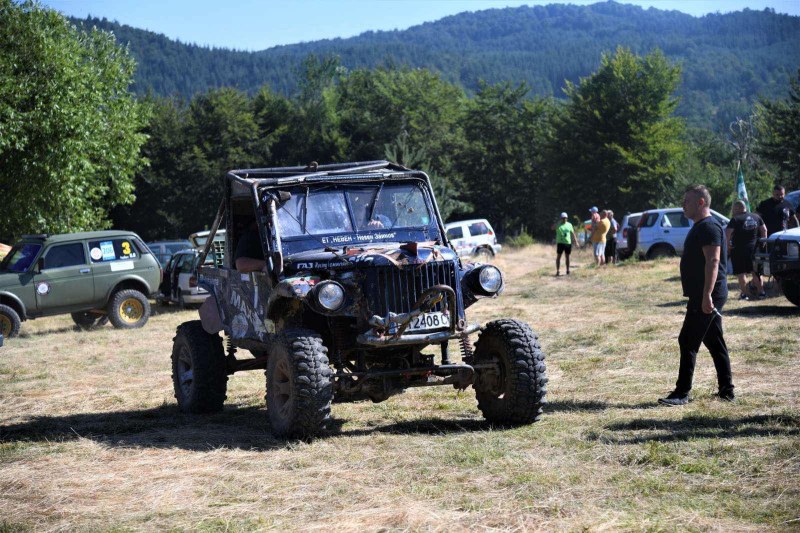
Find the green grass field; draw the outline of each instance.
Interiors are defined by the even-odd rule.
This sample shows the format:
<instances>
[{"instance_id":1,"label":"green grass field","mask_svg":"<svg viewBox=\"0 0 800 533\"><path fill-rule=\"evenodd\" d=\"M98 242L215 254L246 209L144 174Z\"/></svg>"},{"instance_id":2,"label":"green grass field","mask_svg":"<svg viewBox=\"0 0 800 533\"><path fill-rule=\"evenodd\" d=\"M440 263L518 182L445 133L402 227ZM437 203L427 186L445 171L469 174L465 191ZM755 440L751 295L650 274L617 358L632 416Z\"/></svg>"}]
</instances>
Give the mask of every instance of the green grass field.
<instances>
[{"instance_id":1,"label":"green grass field","mask_svg":"<svg viewBox=\"0 0 800 533\"><path fill-rule=\"evenodd\" d=\"M713 363L704 348L699 355L692 403L682 408L657 407L656 399L672 389L678 368L677 336L684 315L676 259L595 269L585 252L576 255L573 276L554 278L554 248L537 245L503 254L497 262L507 276L507 292L497 300L481 301L471 309L471 318L485 321L508 316L528 321L541 336L550 379L546 413L537 424L515 428L492 428L480 418L471 388L460 393L451 388L415 389L382 403L334 404L334 430L311 442L284 442L271 437L265 412L263 371L232 375L225 412L209 416L188 416L178 412L172 394L169 356L176 325L196 317L195 311L158 311L143 330L76 332L68 316L23 322L22 335L0 348L0 531L191 530L209 531L296 530L656 530L783 531L800 529L800 310L778 294L759 302L730 301L724 311L738 399L734 405L717 400Z\"/></svg>"}]
</instances>

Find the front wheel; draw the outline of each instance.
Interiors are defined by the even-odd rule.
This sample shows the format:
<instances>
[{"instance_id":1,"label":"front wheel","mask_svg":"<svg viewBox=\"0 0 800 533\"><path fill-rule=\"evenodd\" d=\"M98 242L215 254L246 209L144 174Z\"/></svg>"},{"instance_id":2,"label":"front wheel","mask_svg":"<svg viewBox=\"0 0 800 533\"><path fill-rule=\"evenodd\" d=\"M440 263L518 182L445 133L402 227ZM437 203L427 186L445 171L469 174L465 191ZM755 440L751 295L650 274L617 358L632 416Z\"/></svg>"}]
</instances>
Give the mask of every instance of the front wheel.
<instances>
[{"instance_id":1,"label":"front wheel","mask_svg":"<svg viewBox=\"0 0 800 533\"><path fill-rule=\"evenodd\" d=\"M126 329L143 327L147 322L151 312L150 305L145 295L137 290L129 289L116 292L112 297L108 305L107 313L110 321L115 328L121 328Z\"/></svg>"},{"instance_id":2,"label":"front wheel","mask_svg":"<svg viewBox=\"0 0 800 533\"><path fill-rule=\"evenodd\" d=\"M494 363L495 369L479 369L474 386L479 409L487 420L493 423L515 425L533 423L539 419L545 399L547 378L544 354L539 344L537 336L525 322L509 319L503 319L488 323L477 341L474 359L476 364Z\"/></svg>"},{"instance_id":3,"label":"front wheel","mask_svg":"<svg viewBox=\"0 0 800 533\"><path fill-rule=\"evenodd\" d=\"M181 410L188 413L208 413L222 410L225 399L228 380L225 357L221 337L217 334L209 334L203 328L200 320L186 322L178 326L173 342L172 359L172 375L175 397Z\"/></svg>"},{"instance_id":4,"label":"front wheel","mask_svg":"<svg viewBox=\"0 0 800 533\"><path fill-rule=\"evenodd\" d=\"M21 320L17 312L12 308L6 305L0 304L0 332L4 338L10 338L16 336L19 332L21 324Z\"/></svg>"},{"instance_id":5,"label":"front wheel","mask_svg":"<svg viewBox=\"0 0 800 533\"><path fill-rule=\"evenodd\" d=\"M780 282L782 291L788 300L796 306L800 306L800 281L796 280L788 279L782 279Z\"/></svg>"},{"instance_id":6,"label":"front wheel","mask_svg":"<svg viewBox=\"0 0 800 533\"><path fill-rule=\"evenodd\" d=\"M81 329L87 331L95 329L104 325L108 322L108 315L89 312L85 312L71 313L71 316L76 325Z\"/></svg>"},{"instance_id":7,"label":"front wheel","mask_svg":"<svg viewBox=\"0 0 800 533\"><path fill-rule=\"evenodd\" d=\"M313 436L323 431L329 419L333 394L332 374L326 350L319 335L312 331L299 329L285 332L270 347L266 372L266 401L269 418L273 434L280 437L296 437L305 438Z\"/></svg>"}]
</instances>

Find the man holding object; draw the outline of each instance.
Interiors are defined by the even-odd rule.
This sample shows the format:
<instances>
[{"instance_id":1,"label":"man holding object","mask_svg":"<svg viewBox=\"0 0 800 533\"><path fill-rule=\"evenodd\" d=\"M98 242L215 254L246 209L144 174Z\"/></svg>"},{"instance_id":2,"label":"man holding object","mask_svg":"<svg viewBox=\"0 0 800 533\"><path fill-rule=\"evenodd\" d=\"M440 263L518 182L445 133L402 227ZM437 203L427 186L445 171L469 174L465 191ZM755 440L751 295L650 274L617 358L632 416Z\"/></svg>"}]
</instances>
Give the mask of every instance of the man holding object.
<instances>
[{"instance_id":1,"label":"man holding object","mask_svg":"<svg viewBox=\"0 0 800 533\"><path fill-rule=\"evenodd\" d=\"M708 348L716 368L720 398L727 401L734 401L734 388L728 351L723 335L722 316L719 312L726 302L728 293L725 266L727 262L726 243L723 229L719 222L710 215L711 197L706 186L698 185L688 188L684 196L683 207L685 216L695 222L685 240L684 249L680 264L680 270L683 294L689 298L684 322L679 336L680 358L679 374L675 390L666 397L658 400L660 404L671 406L685 405L689 399L697 353L702 342Z\"/></svg>"}]
</instances>

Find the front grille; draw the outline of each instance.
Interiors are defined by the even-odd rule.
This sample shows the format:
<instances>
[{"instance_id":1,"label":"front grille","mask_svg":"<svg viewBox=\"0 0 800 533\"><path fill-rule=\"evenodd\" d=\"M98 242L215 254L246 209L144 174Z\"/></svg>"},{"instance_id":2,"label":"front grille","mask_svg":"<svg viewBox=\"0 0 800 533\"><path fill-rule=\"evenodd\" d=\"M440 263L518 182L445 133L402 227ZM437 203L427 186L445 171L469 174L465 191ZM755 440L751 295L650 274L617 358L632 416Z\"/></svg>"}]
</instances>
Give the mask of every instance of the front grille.
<instances>
[{"instance_id":1,"label":"front grille","mask_svg":"<svg viewBox=\"0 0 800 533\"><path fill-rule=\"evenodd\" d=\"M405 313L411 311L412 306L426 289L436 285L447 285L456 291L457 301L460 301L460 292L457 282L457 276L456 263L452 261L428 262L421 265L405 265L399 268L394 266L378 267L369 269L365 294L371 315L386 316L389 311L396 313ZM445 306L443 301L434 307L433 311L443 311Z\"/></svg>"}]
</instances>

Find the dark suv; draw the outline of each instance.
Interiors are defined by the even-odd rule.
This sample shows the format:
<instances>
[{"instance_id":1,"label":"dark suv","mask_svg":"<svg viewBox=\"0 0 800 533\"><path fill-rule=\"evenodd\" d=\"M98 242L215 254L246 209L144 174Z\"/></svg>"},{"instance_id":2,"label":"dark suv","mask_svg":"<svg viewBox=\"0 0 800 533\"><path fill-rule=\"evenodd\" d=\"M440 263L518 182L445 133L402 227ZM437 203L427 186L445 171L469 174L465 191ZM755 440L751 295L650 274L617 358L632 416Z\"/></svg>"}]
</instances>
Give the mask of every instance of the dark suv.
<instances>
[{"instance_id":1,"label":"dark suv","mask_svg":"<svg viewBox=\"0 0 800 533\"><path fill-rule=\"evenodd\" d=\"M223 267L205 266L200 269L200 282L211 294L200 310L200 320L180 324L174 341L172 359L174 390L180 408L191 413L222 410L228 375L241 370L266 369L266 399L272 430L278 436L307 436L320 432L329 420L331 401L383 400L410 387L449 385L461 390L473 385L480 409L486 419L500 424L522 424L537 421L545 399L547 377L543 354L535 334L527 324L509 318L482 325L468 322L465 309L480 299L496 297L503 289L503 278L497 267L462 261L449 244L427 174L385 161L230 171L224 182L225 195L208 239L224 224L227 229ZM234 252L241 239L256 238L266 264L262 272L236 272ZM450 341L457 343L460 362L454 362ZM468 335L479 331L480 336L474 349ZM239 357L239 349L249 350L253 357Z\"/></svg>"},{"instance_id":2,"label":"dark suv","mask_svg":"<svg viewBox=\"0 0 800 533\"><path fill-rule=\"evenodd\" d=\"M159 264L137 235L126 231L99 231L58 235L26 235L18 242L0 264L0 331L6 338L15 336L19 330L21 321L38 317L70 313L76 324L86 329L111 321L115 327L124 328L142 327L147 321L150 313L148 297L156 292L161 276Z\"/></svg>"}]
</instances>

